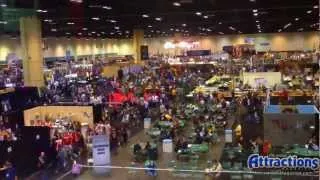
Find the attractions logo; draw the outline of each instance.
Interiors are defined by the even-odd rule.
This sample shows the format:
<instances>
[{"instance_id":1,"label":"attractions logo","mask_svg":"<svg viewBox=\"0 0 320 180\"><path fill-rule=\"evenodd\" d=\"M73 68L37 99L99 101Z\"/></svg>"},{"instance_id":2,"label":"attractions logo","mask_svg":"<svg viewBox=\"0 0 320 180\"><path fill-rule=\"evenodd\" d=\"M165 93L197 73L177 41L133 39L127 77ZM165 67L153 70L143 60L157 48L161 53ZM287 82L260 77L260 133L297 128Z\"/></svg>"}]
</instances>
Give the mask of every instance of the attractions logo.
<instances>
[{"instance_id":1,"label":"attractions logo","mask_svg":"<svg viewBox=\"0 0 320 180\"><path fill-rule=\"evenodd\" d=\"M319 169L319 165L320 161L319 158L298 158L295 156L290 156L283 158L274 158L266 156L261 156L257 154L253 154L249 156L247 161L247 165L249 169L264 168L289 168L293 169L298 168L303 168L308 169L315 170Z\"/></svg>"}]
</instances>

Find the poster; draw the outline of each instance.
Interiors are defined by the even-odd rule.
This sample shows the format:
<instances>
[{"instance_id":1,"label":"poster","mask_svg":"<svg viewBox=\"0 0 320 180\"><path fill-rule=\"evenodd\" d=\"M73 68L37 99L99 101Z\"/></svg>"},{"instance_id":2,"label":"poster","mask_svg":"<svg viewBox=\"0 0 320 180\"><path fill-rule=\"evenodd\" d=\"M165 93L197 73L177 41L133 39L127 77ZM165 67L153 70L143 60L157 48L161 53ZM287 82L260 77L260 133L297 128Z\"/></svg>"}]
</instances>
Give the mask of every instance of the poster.
<instances>
[{"instance_id":1,"label":"poster","mask_svg":"<svg viewBox=\"0 0 320 180\"><path fill-rule=\"evenodd\" d=\"M96 166L106 166L111 165L110 150L109 138L105 135L96 135L98 136L93 136L92 146L93 160L93 165ZM98 167L94 167L94 171L98 174L110 173L110 168Z\"/></svg>"}]
</instances>

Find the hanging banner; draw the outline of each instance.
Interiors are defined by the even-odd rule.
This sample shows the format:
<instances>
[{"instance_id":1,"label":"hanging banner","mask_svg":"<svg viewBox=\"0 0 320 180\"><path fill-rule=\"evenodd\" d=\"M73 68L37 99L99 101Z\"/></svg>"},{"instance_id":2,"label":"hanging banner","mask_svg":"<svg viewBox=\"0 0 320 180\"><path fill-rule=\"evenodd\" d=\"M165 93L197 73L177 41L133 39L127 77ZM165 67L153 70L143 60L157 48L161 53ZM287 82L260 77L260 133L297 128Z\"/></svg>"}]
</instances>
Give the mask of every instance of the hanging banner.
<instances>
[{"instance_id":1,"label":"hanging banner","mask_svg":"<svg viewBox=\"0 0 320 180\"><path fill-rule=\"evenodd\" d=\"M93 136L92 146L93 158L93 162L94 166L106 166L111 165L110 151L110 147L109 138L105 135L96 135L98 136ZM102 174L109 173L111 169L110 168L98 167L94 167L94 169L95 173L100 174Z\"/></svg>"}]
</instances>

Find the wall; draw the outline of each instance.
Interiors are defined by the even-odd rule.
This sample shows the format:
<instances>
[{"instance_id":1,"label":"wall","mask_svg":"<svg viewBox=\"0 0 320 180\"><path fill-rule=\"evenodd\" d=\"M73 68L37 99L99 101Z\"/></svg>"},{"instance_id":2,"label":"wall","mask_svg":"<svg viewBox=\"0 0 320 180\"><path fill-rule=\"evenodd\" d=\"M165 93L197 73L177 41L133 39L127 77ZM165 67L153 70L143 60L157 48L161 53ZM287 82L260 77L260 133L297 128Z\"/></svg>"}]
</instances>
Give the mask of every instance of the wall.
<instances>
[{"instance_id":1,"label":"wall","mask_svg":"<svg viewBox=\"0 0 320 180\"><path fill-rule=\"evenodd\" d=\"M213 52L217 52L222 50L222 47L227 45L242 44L248 40L255 44L258 51L265 51L269 50L278 51L303 50L311 50L319 47L320 39L319 32L307 32L301 33L283 33L261 34L226 35L194 37L186 38L185 40L199 41L201 45L196 49L209 49ZM88 55L108 53L116 53L120 55L127 55L133 53L132 39L122 39L118 40L114 39L100 39L94 40L78 39L74 38L70 39L64 38L45 38L44 43L47 48L44 52L44 57L60 57L65 56L67 49L70 50L72 55ZM145 38L143 44L149 46L149 54L162 54L177 55L181 53L182 49L164 49L164 43L174 39L172 38ZM14 52L21 58L20 40L7 37L0 37L0 61L5 60L8 53Z\"/></svg>"},{"instance_id":2,"label":"wall","mask_svg":"<svg viewBox=\"0 0 320 180\"><path fill-rule=\"evenodd\" d=\"M62 57L66 56L66 51L69 50L73 56L91 55L98 54L115 53L119 55L128 55L132 54L132 40L126 39L116 40L118 39L95 39L97 40L91 39L88 40L84 39L70 38L72 39L64 38L43 38L44 57ZM21 53L22 55L20 44L20 40L7 37L0 37L0 61L4 61L9 53L16 53L18 57L22 58Z\"/></svg>"},{"instance_id":3,"label":"wall","mask_svg":"<svg viewBox=\"0 0 320 180\"><path fill-rule=\"evenodd\" d=\"M276 51L283 51L306 50L312 50L315 48L319 48L320 41L320 37L319 32L307 32L303 33L301 32L299 33L281 33L259 34L253 34L231 35L205 36L197 37L193 37L187 38L184 40L198 41L201 43L197 49L209 49L214 52L222 51L222 47L228 45L243 44L248 42L255 45L257 51L269 51L267 50ZM149 38L145 40L145 44L149 45L149 54L165 54L176 55L180 54L181 50L177 49L164 49L163 45L165 42L174 40L171 38Z\"/></svg>"}]
</instances>

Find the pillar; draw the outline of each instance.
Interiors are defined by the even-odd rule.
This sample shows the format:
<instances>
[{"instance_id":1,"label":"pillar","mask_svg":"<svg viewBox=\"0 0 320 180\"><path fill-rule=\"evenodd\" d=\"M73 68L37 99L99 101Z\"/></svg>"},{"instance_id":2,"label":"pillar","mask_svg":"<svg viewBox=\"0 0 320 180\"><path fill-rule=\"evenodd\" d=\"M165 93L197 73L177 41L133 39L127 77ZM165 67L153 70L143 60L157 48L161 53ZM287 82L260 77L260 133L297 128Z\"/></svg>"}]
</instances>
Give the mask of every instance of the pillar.
<instances>
[{"instance_id":1,"label":"pillar","mask_svg":"<svg viewBox=\"0 0 320 180\"><path fill-rule=\"evenodd\" d=\"M134 63L141 63L141 45L143 45L144 35L144 31L140 29L136 29L134 30L133 31L133 50L134 60L135 58Z\"/></svg>"},{"instance_id":2,"label":"pillar","mask_svg":"<svg viewBox=\"0 0 320 180\"><path fill-rule=\"evenodd\" d=\"M37 17L33 16L31 17L24 17L20 18L20 28L21 44L22 52L23 70L24 82L25 86L42 87L44 86L43 62L43 52L42 48L41 29L41 21Z\"/></svg>"}]
</instances>

